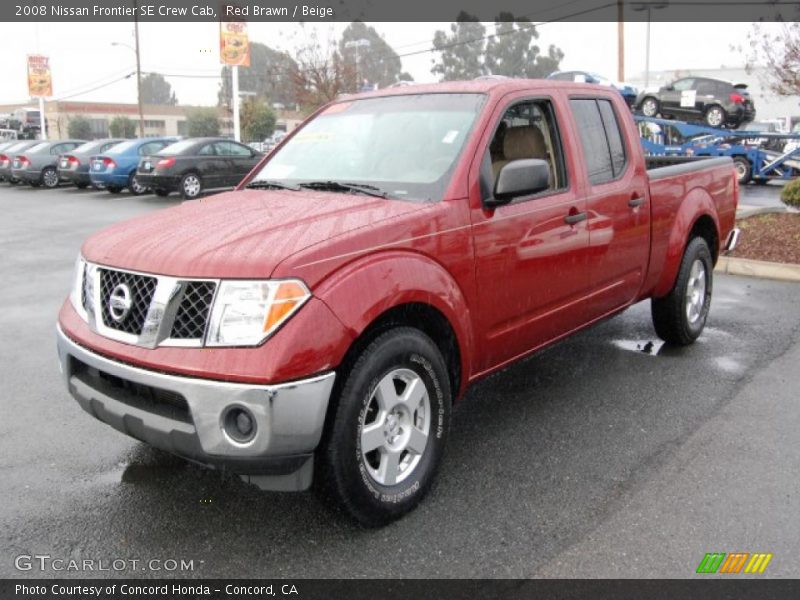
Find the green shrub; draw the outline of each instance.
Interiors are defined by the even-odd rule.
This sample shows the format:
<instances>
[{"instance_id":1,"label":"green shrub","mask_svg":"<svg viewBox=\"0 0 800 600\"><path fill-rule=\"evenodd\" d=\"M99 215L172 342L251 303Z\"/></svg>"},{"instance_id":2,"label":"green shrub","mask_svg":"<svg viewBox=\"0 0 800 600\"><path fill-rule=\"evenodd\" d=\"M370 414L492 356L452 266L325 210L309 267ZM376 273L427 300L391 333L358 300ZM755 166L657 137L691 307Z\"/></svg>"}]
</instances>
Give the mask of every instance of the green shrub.
<instances>
[{"instance_id":1,"label":"green shrub","mask_svg":"<svg viewBox=\"0 0 800 600\"><path fill-rule=\"evenodd\" d=\"M791 206L800 207L800 178L797 178L785 185L781 193L781 198L784 203Z\"/></svg>"}]
</instances>

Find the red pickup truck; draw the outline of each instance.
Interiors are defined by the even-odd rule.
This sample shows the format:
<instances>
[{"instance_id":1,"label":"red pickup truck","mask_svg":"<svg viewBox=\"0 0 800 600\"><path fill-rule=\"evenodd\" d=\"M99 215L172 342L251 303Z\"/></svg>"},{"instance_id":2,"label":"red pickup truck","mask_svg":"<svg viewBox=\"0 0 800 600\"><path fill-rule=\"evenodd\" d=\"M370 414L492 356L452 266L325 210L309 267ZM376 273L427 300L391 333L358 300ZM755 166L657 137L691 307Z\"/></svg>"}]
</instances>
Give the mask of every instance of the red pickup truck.
<instances>
[{"instance_id":1,"label":"red pickup truck","mask_svg":"<svg viewBox=\"0 0 800 600\"><path fill-rule=\"evenodd\" d=\"M235 190L111 226L87 239L77 261L73 291L59 314L58 347L68 390L89 414L134 438L205 465L228 469L267 490L303 490L312 484L364 525L382 525L410 511L430 488L443 454L453 405L472 382L583 328L650 297L656 333L671 344L691 344L702 332L711 302L713 267L720 253L735 246L738 185L730 158L711 159L658 166L646 162L630 112L619 93L604 87L544 80L488 80L402 87L341 99L317 111L261 162Z\"/></svg>"}]
</instances>

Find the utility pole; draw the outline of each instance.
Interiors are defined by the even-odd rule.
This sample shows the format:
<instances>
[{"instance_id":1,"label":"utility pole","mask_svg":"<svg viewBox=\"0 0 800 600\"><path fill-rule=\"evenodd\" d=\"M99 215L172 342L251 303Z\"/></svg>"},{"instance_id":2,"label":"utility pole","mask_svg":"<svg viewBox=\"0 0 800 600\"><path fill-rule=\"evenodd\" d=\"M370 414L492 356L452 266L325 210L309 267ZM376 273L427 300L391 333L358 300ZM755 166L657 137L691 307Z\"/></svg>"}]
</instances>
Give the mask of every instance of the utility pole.
<instances>
[{"instance_id":1,"label":"utility pole","mask_svg":"<svg viewBox=\"0 0 800 600\"><path fill-rule=\"evenodd\" d=\"M623 82L625 79L625 59L624 54L625 50L624 37L624 0L618 0L617 4L618 40L618 69L617 78L619 82Z\"/></svg>"},{"instance_id":2,"label":"utility pole","mask_svg":"<svg viewBox=\"0 0 800 600\"><path fill-rule=\"evenodd\" d=\"M240 120L240 101L238 65L232 65L232 94L233 122L234 138L237 142L241 141Z\"/></svg>"},{"instance_id":3,"label":"utility pole","mask_svg":"<svg viewBox=\"0 0 800 600\"><path fill-rule=\"evenodd\" d=\"M135 47L137 78L137 95L139 118L139 134L141 138L144 138L144 124L142 98L141 87L141 74L140 51L139 41L138 14L138 1L133 4L135 8L134 19Z\"/></svg>"}]
</instances>

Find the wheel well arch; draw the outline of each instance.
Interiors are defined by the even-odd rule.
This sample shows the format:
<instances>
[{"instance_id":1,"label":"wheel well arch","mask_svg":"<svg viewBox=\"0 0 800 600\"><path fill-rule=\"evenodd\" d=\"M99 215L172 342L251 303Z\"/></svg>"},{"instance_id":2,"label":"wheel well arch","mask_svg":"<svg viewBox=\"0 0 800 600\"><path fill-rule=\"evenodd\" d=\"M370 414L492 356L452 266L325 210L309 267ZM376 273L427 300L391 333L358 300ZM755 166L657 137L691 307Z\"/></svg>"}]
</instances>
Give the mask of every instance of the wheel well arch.
<instances>
[{"instance_id":1,"label":"wheel well arch","mask_svg":"<svg viewBox=\"0 0 800 600\"><path fill-rule=\"evenodd\" d=\"M703 214L696 219L687 237L686 246L695 238L699 237L703 238L708 245L712 256L712 263L716 265L719 253L719 236L715 222L708 214Z\"/></svg>"},{"instance_id":2,"label":"wheel well arch","mask_svg":"<svg viewBox=\"0 0 800 600\"><path fill-rule=\"evenodd\" d=\"M413 327L428 335L440 351L447 367L453 398L458 396L462 380L461 357L461 350L455 330L445 315L434 306L420 302L410 302L391 307L373 319L351 344L337 370L347 372L361 353L374 339L391 328L402 326ZM344 386L344 377L338 376L335 387Z\"/></svg>"}]
</instances>

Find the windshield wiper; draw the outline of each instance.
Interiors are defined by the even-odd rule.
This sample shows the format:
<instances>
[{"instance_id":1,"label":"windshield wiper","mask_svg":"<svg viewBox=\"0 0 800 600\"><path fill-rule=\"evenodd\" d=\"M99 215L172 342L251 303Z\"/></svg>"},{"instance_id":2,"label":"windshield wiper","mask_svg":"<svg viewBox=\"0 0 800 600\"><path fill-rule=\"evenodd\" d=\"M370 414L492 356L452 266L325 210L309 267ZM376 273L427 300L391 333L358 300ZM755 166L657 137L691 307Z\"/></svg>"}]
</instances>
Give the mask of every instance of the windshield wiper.
<instances>
[{"instance_id":1,"label":"windshield wiper","mask_svg":"<svg viewBox=\"0 0 800 600\"><path fill-rule=\"evenodd\" d=\"M331 181L313 181L297 184L301 187L314 190L338 192L355 192L370 196L387 199L391 196L383 190L375 186L365 184Z\"/></svg>"},{"instance_id":2,"label":"windshield wiper","mask_svg":"<svg viewBox=\"0 0 800 600\"><path fill-rule=\"evenodd\" d=\"M250 189L285 189L293 191L300 191L299 187L272 180L253 180L244 187Z\"/></svg>"}]
</instances>

